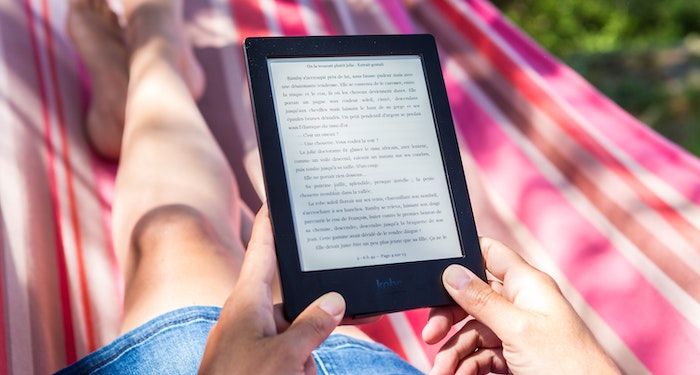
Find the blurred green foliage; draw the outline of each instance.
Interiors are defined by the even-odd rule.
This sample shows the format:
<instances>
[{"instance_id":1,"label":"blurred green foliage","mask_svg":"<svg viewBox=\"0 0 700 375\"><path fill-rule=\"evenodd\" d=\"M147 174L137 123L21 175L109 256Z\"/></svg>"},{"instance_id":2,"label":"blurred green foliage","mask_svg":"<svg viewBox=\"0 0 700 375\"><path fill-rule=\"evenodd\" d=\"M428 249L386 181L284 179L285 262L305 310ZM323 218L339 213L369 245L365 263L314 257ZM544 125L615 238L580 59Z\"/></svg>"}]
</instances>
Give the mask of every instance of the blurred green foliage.
<instances>
[{"instance_id":1,"label":"blurred green foliage","mask_svg":"<svg viewBox=\"0 0 700 375\"><path fill-rule=\"evenodd\" d=\"M700 0L676 0L491 0L512 20L543 46L566 62L617 103L668 138L700 156Z\"/></svg>"}]
</instances>

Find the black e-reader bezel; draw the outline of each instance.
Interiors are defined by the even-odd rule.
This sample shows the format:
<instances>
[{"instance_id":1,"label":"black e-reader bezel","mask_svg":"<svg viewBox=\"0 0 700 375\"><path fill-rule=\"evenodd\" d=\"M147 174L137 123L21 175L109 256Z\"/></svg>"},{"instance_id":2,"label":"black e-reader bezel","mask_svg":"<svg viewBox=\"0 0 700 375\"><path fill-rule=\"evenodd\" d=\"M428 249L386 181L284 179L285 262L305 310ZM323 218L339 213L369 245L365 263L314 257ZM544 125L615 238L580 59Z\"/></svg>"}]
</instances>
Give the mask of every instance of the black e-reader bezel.
<instances>
[{"instance_id":1,"label":"black e-reader bezel","mask_svg":"<svg viewBox=\"0 0 700 375\"><path fill-rule=\"evenodd\" d=\"M436 46L432 34L414 35L313 36L299 37L254 37L245 39L244 47L260 153L282 287L285 317L291 321L317 298L326 292L335 291L343 295L347 303L346 316L357 317L424 307L446 305L454 303L442 285L441 274L448 265L456 263L464 265L485 279L482 258L453 123ZM419 56L422 63L455 218L462 256L455 258L315 271L302 271L276 115L268 66L268 58L292 58L385 56L406 55Z\"/></svg>"}]
</instances>

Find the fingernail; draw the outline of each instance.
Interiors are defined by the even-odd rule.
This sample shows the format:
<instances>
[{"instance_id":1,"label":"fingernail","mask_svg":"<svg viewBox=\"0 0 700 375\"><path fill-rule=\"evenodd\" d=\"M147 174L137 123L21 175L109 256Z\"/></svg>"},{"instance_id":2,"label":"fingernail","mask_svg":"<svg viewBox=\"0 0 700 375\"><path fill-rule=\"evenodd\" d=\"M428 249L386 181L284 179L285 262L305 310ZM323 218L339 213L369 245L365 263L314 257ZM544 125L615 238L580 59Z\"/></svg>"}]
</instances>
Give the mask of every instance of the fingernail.
<instances>
[{"instance_id":1,"label":"fingernail","mask_svg":"<svg viewBox=\"0 0 700 375\"><path fill-rule=\"evenodd\" d=\"M337 318L342 318L345 308L345 302L342 296L338 293L334 292L330 292L322 296L320 299L319 307L324 311L330 315Z\"/></svg>"},{"instance_id":2,"label":"fingernail","mask_svg":"<svg viewBox=\"0 0 700 375\"><path fill-rule=\"evenodd\" d=\"M474 276L469 270L462 266L453 264L446 269L443 274L443 280L451 287L458 290L463 289Z\"/></svg>"}]
</instances>

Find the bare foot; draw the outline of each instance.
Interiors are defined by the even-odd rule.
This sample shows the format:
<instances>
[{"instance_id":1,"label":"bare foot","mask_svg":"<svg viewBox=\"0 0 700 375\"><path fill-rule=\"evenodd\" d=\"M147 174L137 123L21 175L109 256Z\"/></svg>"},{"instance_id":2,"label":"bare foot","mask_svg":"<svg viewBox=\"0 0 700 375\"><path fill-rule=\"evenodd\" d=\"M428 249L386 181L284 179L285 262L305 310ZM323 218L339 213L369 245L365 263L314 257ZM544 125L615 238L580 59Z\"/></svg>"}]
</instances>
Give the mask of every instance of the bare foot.
<instances>
[{"instance_id":1,"label":"bare foot","mask_svg":"<svg viewBox=\"0 0 700 375\"><path fill-rule=\"evenodd\" d=\"M86 121L86 129L89 140L96 152L106 158L114 160L119 159L124 122L124 117L128 79L128 56L121 29L116 16L104 0L72 0L68 18L68 31L89 72L91 83L91 100Z\"/></svg>"},{"instance_id":2,"label":"bare foot","mask_svg":"<svg viewBox=\"0 0 700 375\"><path fill-rule=\"evenodd\" d=\"M91 100L86 121L86 131L90 142L97 153L106 158L116 161L119 157L125 120L124 116L129 76L129 53L123 31L119 24L118 19L105 0L72 0L68 20L69 33L88 70L91 81ZM178 49L181 73L192 95L196 100L204 93L205 81L203 70L195 58L192 48L184 33L181 11L182 4L174 1L175 7L167 7L180 22L172 29L176 30L175 44Z\"/></svg>"},{"instance_id":3,"label":"bare foot","mask_svg":"<svg viewBox=\"0 0 700 375\"><path fill-rule=\"evenodd\" d=\"M190 41L185 32L183 13L183 0L125 0L125 14L127 21L127 47L138 48L143 38L153 34L154 29L160 29L156 34L161 36L168 35L167 43L175 49L178 63L177 67L195 100L201 97L205 88L205 75L201 66L196 59Z\"/></svg>"}]
</instances>

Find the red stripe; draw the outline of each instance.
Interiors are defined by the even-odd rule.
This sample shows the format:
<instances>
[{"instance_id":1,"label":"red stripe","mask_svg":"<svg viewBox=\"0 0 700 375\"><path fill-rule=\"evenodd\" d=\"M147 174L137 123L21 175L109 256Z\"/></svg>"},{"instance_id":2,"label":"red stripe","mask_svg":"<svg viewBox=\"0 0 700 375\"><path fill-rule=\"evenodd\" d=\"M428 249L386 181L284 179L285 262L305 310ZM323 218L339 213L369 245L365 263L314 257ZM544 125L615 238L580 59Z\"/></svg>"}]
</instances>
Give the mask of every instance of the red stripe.
<instances>
[{"instance_id":1,"label":"red stripe","mask_svg":"<svg viewBox=\"0 0 700 375\"><path fill-rule=\"evenodd\" d=\"M56 109L61 141L63 166L65 170L67 183L69 208L76 249L78 264L78 274L80 290L80 296L85 322L88 352L94 351L96 349L90 300L84 262L83 245L77 206L75 196L73 180L73 173L69 150L70 146L68 141L62 99L60 92L52 30L50 26L50 10L47 0L42 0L42 12L44 29L48 52L48 58L52 83L56 105Z\"/></svg>"},{"instance_id":2,"label":"red stripe","mask_svg":"<svg viewBox=\"0 0 700 375\"><path fill-rule=\"evenodd\" d=\"M578 145L566 153L555 147L556 141L552 141L535 125L536 121L525 111L518 111L528 104L520 95L514 95L510 84L501 77L485 72L479 64L463 52L472 48L464 39L459 36L452 24L444 22L437 10L431 7L422 7L416 10L416 14L425 26L435 34L443 36L441 40L446 55L452 56L455 61L502 113L510 119L513 125L559 169L565 177L585 195L593 205L614 223L623 234L696 300L700 300L700 284L696 283L698 276L687 263L673 252L666 242L659 240L659 234L646 229L616 198L614 191L606 193L595 180L587 177L586 170L594 168L590 165L583 168L580 160L576 160Z\"/></svg>"},{"instance_id":3,"label":"red stripe","mask_svg":"<svg viewBox=\"0 0 700 375\"><path fill-rule=\"evenodd\" d=\"M491 40L490 36L481 31L468 19L456 10L444 0L435 0L436 6L461 34L471 42L473 46L489 59L496 68L531 102L552 118L554 122L573 138L585 149L597 158L609 170L614 172L627 183L637 194L641 200L663 217L696 249L700 249L700 231L691 224L671 206L657 196L632 174L625 166L606 150L563 111L557 103L540 87L532 82L525 72Z\"/></svg>"},{"instance_id":4,"label":"red stripe","mask_svg":"<svg viewBox=\"0 0 700 375\"><path fill-rule=\"evenodd\" d=\"M308 34L308 30L306 28L302 18L299 4L294 0L276 0L276 6L277 18L280 24L283 35L290 36L303 36Z\"/></svg>"},{"instance_id":5,"label":"red stripe","mask_svg":"<svg viewBox=\"0 0 700 375\"><path fill-rule=\"evenodd\" d=\"M416 337L431 364L433 363L436 354L444 342L446 342L451 335L448 334L447 337L437 344L429 345L424 342L422 338L422 330L428 320L430 309L424 308L425 309L412 310L405 313L406 318L411 326L412 332Z\"/></svg>"},{"instance_id":6,"label":"red stripe","mask_svg":"<svg viewBox=\"0 0 700 375\"><path fill-rule=\"evenodd\" d=\"M312 3L313 8L312 10L321 20L324 28L327 34L331 35L335 35L339 32L335 28L328 14L328 10L320 0L313 0Z\"/></svg>"},{"instance_id":7,"label":"red stripe","mask_svg":"<svg viewBox=\"0 0 700 375\"><path fill-rule=\"evenodd\" d=\"M496 32L534 69L543 76L548 71L547 82L574 107L578 107L579 113L586 112L587 116L601 117L599 121L591 121L598 129L613 125L620 131L606 133L610 140L635 158L637 163L644 166L678 190L682 194L695 203L700 205L700 192L696 187L697 176L700 175L700 160L683 150L678 146L659 136L647 126L641 126L640 122L602 95L578 74L568 67L558 63L555 59L530 39L526 37L515 27L498 14L498 10L490 3L479 0L466 0L482 19L487 19L489 26ZM645 157L652 149L655 158Z\"/></svg>"},{"instance_id":8,"label":"red stripe","mask_svg":"<svg viewBox=\"0 0 700 375\"><path fill-rule=\"evenodd\" d=\"M580 292L586 301L604 320L651 371L659 371L685 373L698 362L698 329L680 313L674 305L624 256L618 251L605 232L592 225L586 216L577 210L559 188L546 178L538 168L496 123L496 119L473 98L460 84L457 79L446 72L445 81L458 132L462 134L484 177L520 220L551 256L573 287ZM673 358L685 358L679 362Z\"/></svg>"},{"instance_id":9,"label":"red stripe","mask_svg":"<svg viewBox=\"0 0 700 375\"><path fill-rule=\"evenodd\" d=\"M265 36L270 35L263 12L261 10L258 1L230 0L230 6L235 25L234 25L242 42L246 37L256 36Z\"/></svg>"},{"instance_id":10,"label":"red stripe","mask_svg":"<svg viewBox=\"0 0 700 375\"><path fill-rule=\"evenodd\" d=\"M395 332L391 323L387 317L384 317L376 322L359 326L360 329L369 336L375 339L395 352L401 357L407 360L407 357L401 342Z\"/></svg>"},{"instance_id":11,"label":"red stripe","mask_svg":"<svg viewBox=\"0 0 700 375\"><path fill-rule=\"evenodd\" d=\"M58 203L58 199L55 166L55 153L53 147L53 140L50 123L47 94L45 90L44 81L42 73L38 42L34 25L34 15L31 7L30 0L24 0L26 16L36 70L40 98L42 105L42 114L45 145L47 156L47 160L49 184L52 202L52 208L54 228L55 254L57 265L58 281L63 325L65 357L67 363L72 363L77 359L69 290L68 285L67 268L65 260L65 252L63 246L63 238L60 225L60 207Z\"/></svg>"}]
</instances>

